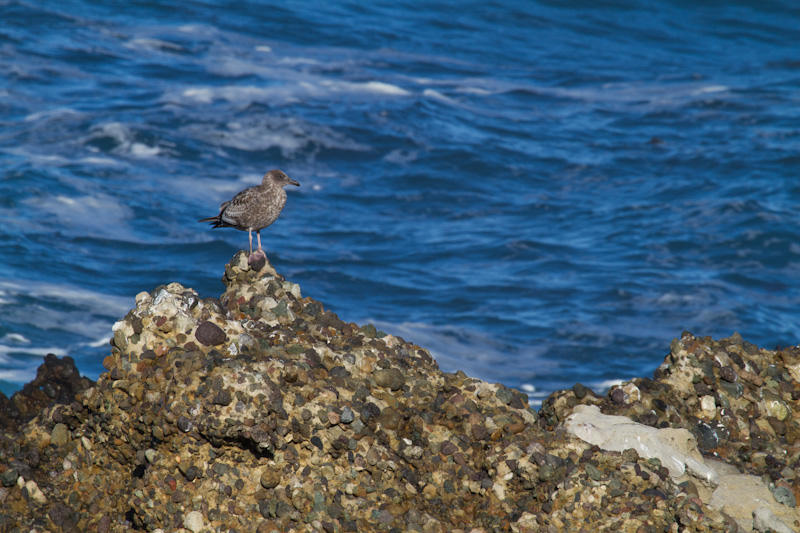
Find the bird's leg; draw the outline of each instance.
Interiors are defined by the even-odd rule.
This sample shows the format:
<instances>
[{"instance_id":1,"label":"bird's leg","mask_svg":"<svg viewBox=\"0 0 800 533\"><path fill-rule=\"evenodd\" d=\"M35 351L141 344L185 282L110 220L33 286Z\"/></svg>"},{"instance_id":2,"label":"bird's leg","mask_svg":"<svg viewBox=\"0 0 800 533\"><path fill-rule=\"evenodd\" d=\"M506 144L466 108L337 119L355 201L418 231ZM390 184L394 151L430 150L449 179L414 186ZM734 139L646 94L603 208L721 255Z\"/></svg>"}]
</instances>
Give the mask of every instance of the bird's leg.
<instances>
[{"instance_id":1,"label":"bird's leg","mask_svg":"<svg viewBox=\"0 0 800 533\"><path fill-rule=\"evenodd\" d=\"M257 230L258 247L255 253L252 252L252 236L251 239L251 253L248 260L249 263L252 263L262 258L266 259L266 256L262 249L261 245L260 236L260 230Z\"/></svg>"},{"instance_id":2,"label":"bird's leg","mask_svg":"<svg viewBox=\"0 0 800 533\"><path fill-rule=\"evenodd\" d=\"M250 255L252 255L252 230L248 230L249 242Z\"/></svg>"}]
</instances>

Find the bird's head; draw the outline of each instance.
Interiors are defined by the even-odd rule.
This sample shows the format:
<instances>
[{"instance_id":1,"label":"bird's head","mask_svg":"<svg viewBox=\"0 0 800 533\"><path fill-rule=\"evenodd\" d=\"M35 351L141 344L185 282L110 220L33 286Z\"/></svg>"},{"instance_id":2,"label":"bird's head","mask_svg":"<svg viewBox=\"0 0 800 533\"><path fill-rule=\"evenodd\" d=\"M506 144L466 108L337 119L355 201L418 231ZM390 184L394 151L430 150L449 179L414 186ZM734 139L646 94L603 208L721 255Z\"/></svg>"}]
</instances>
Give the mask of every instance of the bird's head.
<instances>
[{"instance_id":1,"label":"bird's head","mask_svg":"<svg viewBox=\"0 0 800 533\"><path fill-rule=\"evenodd\" d=\"M273 184L279 187L282 187L291 184L291 185L300 186L298 182L288 177L288 175L282 171L277 169L275 169L267 172L264 176L262 181L262 185L268 185Z\"/></svg>"}]
</instances>

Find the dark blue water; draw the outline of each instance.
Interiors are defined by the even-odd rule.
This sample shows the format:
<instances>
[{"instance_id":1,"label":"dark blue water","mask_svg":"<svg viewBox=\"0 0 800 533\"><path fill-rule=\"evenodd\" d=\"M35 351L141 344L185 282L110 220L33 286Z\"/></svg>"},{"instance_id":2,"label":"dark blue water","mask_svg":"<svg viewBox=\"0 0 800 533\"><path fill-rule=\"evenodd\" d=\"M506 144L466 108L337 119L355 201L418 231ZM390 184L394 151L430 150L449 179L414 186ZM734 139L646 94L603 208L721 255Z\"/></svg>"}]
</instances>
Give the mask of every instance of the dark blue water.
<instances>
[{"instance_id":1,"label":"dark blue water","mask_svg":"<svg viewBox=\"0 0 800 533\"><path fill-rule=\"evenodd\" d=\"M291 189L284 215L261 236L275 267L347 321L371 323L431 349L442 367L528 390L533 400L578 381L600 389L615 380L651 374L682 330L720 337L739 331L748 340L768 347L797 344L800 324L800 6L794 2L691 2L317 2L275 3L58 0L30 2L0 0L0 387L8 393L29 380L46 352L71 355L90 378L99 375L112 324L133 306L135 294L175 280L208 296L220 295L223 266L238 249L247 246L246 233L210 229L196 220L216 214L219 203L278 167L303 184Z\"/></svg>"}]
</instances>

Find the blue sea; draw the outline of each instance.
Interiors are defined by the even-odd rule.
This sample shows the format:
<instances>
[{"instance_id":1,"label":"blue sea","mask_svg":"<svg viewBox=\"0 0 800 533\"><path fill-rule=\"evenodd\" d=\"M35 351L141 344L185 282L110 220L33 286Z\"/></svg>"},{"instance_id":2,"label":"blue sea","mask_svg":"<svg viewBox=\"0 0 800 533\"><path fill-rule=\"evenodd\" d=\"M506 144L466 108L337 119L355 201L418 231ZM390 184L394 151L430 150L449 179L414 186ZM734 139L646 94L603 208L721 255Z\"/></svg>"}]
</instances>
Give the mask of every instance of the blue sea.
<instances>
[{"instance_id":1,"label":"blue sea","mask_svg":"<svg viewBox=\"0 0 800 533\"><path fill-rule=\"evenodd\" d=\"M196 222L217 213L220 203L277 167L298 181L279 220L261 233L266 253L277 270L347 322L368 323L430 349L442 368L525 390L535 406L551 392L580 382L601 392L619 380L651 375L682 331L724 338L738 331L747 340L768 348L797 344L800 328L800 2L784 1L448 1L322 1L288 2L0 0L0 389L9 394L31 379L45 354L70 355L85 375L97 379L114 323L135 306L134 295L176 280L209 298L221 295L224 264L248 243L246 233Z\"/></svg>"}]
</instances>

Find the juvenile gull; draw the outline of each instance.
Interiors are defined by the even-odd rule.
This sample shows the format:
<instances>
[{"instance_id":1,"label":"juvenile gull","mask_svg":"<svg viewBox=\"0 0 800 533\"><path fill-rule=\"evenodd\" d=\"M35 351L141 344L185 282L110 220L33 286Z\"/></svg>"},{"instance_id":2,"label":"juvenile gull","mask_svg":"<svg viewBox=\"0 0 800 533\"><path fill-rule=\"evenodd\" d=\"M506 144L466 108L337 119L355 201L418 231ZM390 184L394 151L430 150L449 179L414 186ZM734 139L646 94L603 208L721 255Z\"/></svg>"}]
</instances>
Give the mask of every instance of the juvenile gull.
<instances>
[{"instance_id":1,"label":"juvenile gull","mask_svg":"<svg viewBox=\"0 0 800 533\"><path fill-rule=\"evenodd\" d=\"M239 230L248 231L249 236L250 252L249 263L261 257L266 257L262 249L260 237L260 230L270 225L277 219L285 204L287 197L283 187L290 184L300 186L298 182L288 177L283 171L275 169L268 172L264 175L261 185L248 188L240 192L230 200L221 204L219 215L201 220L198 222L212 222L213 228L224 227L232 227ZM258 248L254 255L252 247L252 231L256 231L258 240Z\"/></svg>"}]
</instances>

